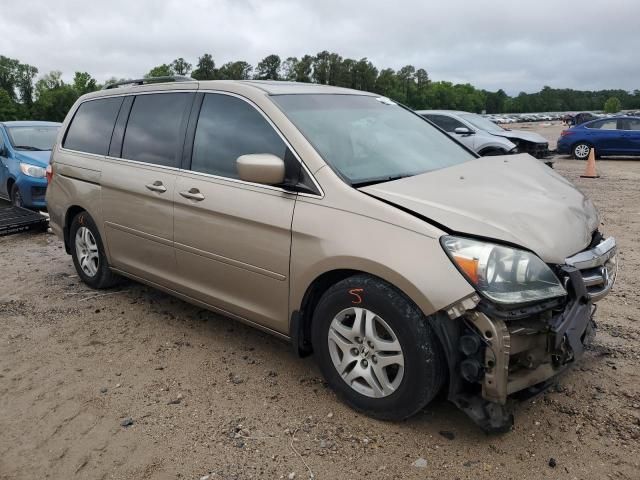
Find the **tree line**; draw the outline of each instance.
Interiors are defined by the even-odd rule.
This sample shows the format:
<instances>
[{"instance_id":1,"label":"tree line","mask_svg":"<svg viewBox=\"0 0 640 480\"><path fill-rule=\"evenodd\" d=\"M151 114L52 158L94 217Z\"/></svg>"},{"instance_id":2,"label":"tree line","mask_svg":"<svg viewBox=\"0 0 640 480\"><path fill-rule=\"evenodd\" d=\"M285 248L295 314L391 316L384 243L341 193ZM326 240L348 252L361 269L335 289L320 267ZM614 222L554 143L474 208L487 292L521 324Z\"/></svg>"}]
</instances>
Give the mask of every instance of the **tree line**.
<instances>
[{"instance_id":1,"label":"tree line","mask_svg":"<svg viewBox=\"0 0 640 480\"><path fill-rule=\"evenodd\" d=\"M366 58L357 59L345 58L336 53L323 51L316 54L283 59L275 54L269 55L253 66L245 61L233 61L217 66L212 55L207 52L199 57L194 65L181 57L153 68L143 76L148 77L187 75L199 80L234 80L251 79L291 81L324 84L374 92L416 109L449 109L493 113L514 113L601 110L609 99L608 108L640 109L640 88L630 92L623 90L584 91L569 89L557 89L546 86L536 94L522 92L512 97L501 89L494 92L476 88L470 84L455 84L445 81L432 81L425 69L407 65L397 70L389 68L379 69ZM39 70L34 66L0 55L0 120L27 119L62 121L71 106L80 95L103 88L88 72L76 72L71 83L63 81L61 71L53 71L38 77ZM115 77L104 84L118 82Z\"/></svg>"}]
</instances>

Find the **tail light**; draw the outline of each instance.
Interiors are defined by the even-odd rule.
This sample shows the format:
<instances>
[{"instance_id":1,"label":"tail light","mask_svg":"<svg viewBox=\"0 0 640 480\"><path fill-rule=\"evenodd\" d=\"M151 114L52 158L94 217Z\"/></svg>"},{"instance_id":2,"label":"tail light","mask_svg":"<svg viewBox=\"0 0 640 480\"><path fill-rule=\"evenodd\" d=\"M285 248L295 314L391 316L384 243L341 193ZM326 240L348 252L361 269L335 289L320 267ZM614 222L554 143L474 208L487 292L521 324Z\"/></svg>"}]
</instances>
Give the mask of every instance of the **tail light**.
<instances>
[{"instance_id":1,"label":"tail light","mask_svg":"<svg viewBox=\"0 0 640 480\"><path fill-rule=\"evenodd\" d=\"M49 164L46 168L46 173L47 183L50 184L53 178L54 172L53 173L53 168L51 164Z\"/></svg>"},{"instance_id":2,"label":"tail light","mask_svg":"<svg viewBox=\"0 0 640 480\"><path fill-rule=\"evenodd\" d=\"M560 135L563 137L574 134L575 132L571 130L563 130Z\"/></svg>"}]
</instances>

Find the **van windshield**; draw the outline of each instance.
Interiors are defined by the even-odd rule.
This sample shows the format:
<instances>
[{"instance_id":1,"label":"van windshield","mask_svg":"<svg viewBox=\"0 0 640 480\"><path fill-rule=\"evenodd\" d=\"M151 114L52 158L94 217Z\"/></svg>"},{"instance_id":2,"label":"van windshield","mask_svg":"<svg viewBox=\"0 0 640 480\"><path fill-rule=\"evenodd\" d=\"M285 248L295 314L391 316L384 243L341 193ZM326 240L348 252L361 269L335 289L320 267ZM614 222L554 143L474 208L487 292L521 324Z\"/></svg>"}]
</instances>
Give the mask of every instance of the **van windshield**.
<instances>
[{"instance_id":1,"label":"van windshield","mask_svg":"<svg viewBox=\"0 0 640 480\"><path fill-rule=\"evenodd\" d=\"M415 175L443 168L474 159L474 155L420 117L386 98L362 95L324 94L289 94L270 97L297 127L329 165L345 180L353 186L363 186Z\"/></svg>"}]
</instances>

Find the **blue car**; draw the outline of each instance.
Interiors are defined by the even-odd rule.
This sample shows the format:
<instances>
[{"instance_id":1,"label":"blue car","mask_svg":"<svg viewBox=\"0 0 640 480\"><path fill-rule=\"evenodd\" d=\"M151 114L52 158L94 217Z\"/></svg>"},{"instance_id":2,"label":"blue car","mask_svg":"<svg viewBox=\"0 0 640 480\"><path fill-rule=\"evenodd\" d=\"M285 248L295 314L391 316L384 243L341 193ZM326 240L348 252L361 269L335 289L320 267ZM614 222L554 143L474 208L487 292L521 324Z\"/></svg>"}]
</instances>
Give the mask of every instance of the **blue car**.
<instances>
[{"instance_id":1,"label":"blue car","mask_svg":"<svg viewBox=\"0 0 640 480\"><path fill-rule=\"evenodd\" d=\"M640 155L640 117L619 116L615 117L594 120L575 126L562 132L557 144L557 152L561 154L571 154L575 159L585 160L589 154L589 150L593 147L598 156L622 156Z\"/></svg>"},{"instance_id":2,"label":"blue car","mask_svg":"<svg viewBox=\"0 0 640 480\"><path fill-rule=\"evenodd\" d=\"M14 205L35 209L42 209L46 207L45 196L47 184L46 173L52 148L55 142L61 124L52 122L30 121L9 121L0 123L0 197L7 199Z\"/></svg>"}]
</instances>

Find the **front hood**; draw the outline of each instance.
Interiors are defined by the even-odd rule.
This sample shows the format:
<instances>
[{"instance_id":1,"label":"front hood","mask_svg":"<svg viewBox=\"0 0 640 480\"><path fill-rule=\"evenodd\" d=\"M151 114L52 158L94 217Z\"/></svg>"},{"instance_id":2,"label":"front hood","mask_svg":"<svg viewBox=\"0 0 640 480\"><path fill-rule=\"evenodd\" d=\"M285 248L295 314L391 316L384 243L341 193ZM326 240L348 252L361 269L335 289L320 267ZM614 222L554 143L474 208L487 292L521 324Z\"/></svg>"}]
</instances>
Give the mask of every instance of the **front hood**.
<instances>
[{"instance_id":1,"label":"front hood","mask_svg":"<svg viewBox=\"0 0 640 480\"><path fill-rule=\"evenodd\" d=\"M543 136L534 132L529 132L518 130L506 130L504 131L489 132L493 135L504 137L509 139L522 140L534 143L549 143Z\"/></svg>"},{"instance_id":2,"label":"front hood","mask_svg":"<svg viewBox=\"0 0 640 480\"><path fill-rule=\"evenodd\" d=\"M49 160L51 155L51 151L16 151L15 156L16 160L20 162L26 163L37 166L45 168L49 165Z\"/></svg>"},{"instance_id":3,"label":"front hood","mask_svg":"<svg viewBox=\"0 0 640 480\"><path fill-rule=\"evenodd\" d=\"M592 234L599 224L598 214L592 202L583 195L576 187L553 170L527 154L483 157L459 165L407 178L360 188L363 192L411 211L443 226L453 232L495 239L521 246L534 252L548 263L563 263L566 258L584 249L590 243Z\"/></svg>"}]
</instances>

